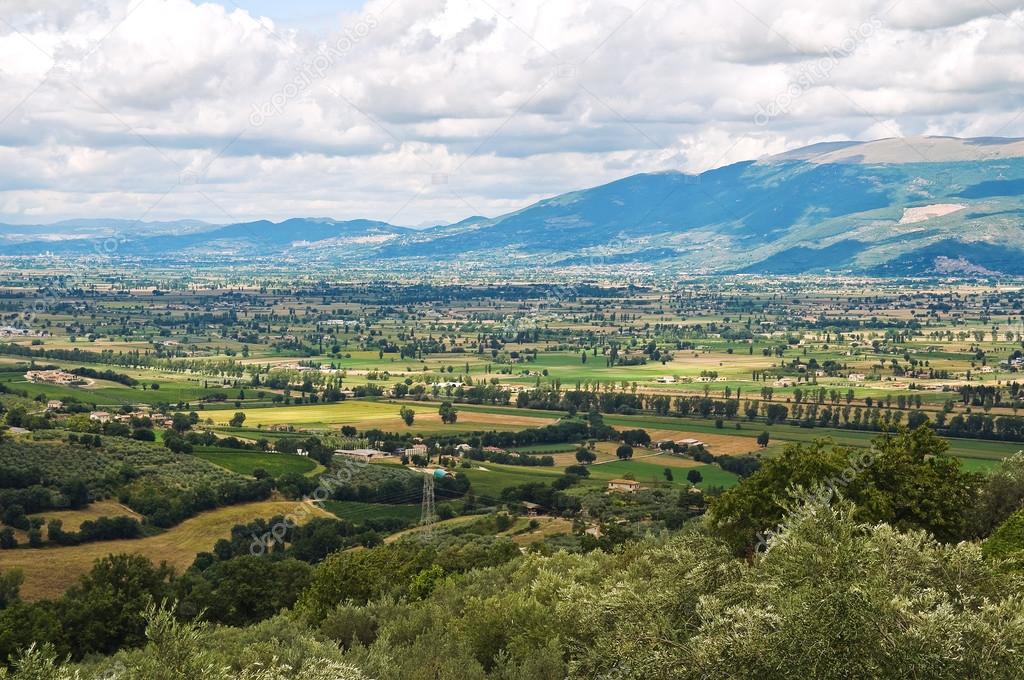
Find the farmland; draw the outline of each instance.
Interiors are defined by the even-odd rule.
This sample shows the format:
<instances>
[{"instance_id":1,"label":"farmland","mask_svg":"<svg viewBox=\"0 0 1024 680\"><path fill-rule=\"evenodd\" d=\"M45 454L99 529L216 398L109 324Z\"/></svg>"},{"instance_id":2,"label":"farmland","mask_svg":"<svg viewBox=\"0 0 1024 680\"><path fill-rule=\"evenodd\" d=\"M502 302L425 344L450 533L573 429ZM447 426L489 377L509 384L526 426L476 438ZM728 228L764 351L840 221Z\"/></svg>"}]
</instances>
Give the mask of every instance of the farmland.
<instances>
[{"instance_id":1,"label":"farmland","mask_svg":"<svg viewBox=\"0 0 1024 680\"><path fill-rule=\"evenodd\" d=\"M71 581L88 572L94 561L111 553L135 553L143 555L155 562L166 562L181 572L189 566L197 553L210 548L218 539L225 538L233 527L256 518L267 518L292 512L295 506L293 502L272 501L262 503L244 504L215 510L185 521L181 525L159 535L136 540L103 542L68 548L63 547L6 551L0 552L0 570L21 569L26 576L21 595L29 600L52 597L61 593ZM314 509L314 513L326 514Z\"/></svg>"},{"instance_id":2,"label":"farmland","mask_svg":"<svg viewBox=\"0 0 1024 680\"><path fill-rule=\"evenodd\" d=\"M333 404L295 406L276 408L258 408L247 410L245 423L249 427L271 427L277 425L291 425L314 429L335 429L339 426L350 425L360 430L379 429L407 431L418 434L437 433L448 431L497 430L517 430L525 427L545 425L544 419L527 414L492 414L485 412L466 412L460 420L451 426L443 426L435 406L414 404L405 405L416 413L413 425L405 425L398 413L400 405L384 402L347 400ZM222 410L210 413L210 417L215 425L223 425L229 422L234 412Z\"/></svg>"},{"instance_id":3,"label":"farmland","mask_svg":"<svg viewBox=\"0 0 1024 680\"><path fill-rule=\"evenodd\" d=\"M569 297L552 297L549 285L450 287L361 281L357 292L299 277L260 283L213 276L199 289L178 286L167 271L129 293L92 272L59 303L28 315L8 314L6 321L26 332L0 339L0 416L9 428L0 441L8 540L0 533L0 570L26 567L25 597L54 597L109 551L129 550L185 568L233 529L316 498L317 517L338 522L280 542L307 560L323 559L323 551L421 535L409 527L438 520L444 535L480 532L542 550L580 550L596 541L679 528L794 444L866 450L884 434L931 427L966 470L984 474L1024 447L1021 314L1024 293L1018 286L924 283L912 293L892 281L697 279L670 286L587 285ZM0 273L0 300L14 308L26 289L46 286L46 271L24 277ZM608 492L610 480L635 481L636 494ZM36 574L40 555L63 566L55 572ZM133 538L101 540L115 529Z\"/></svg>"},{"instance_id":4,"label":"farmland","mask_svg":"<svg viewBox=\"0 0 1024 680\"><path fill-rule=\"evenodd\" d=\"M251 476L255 470L263 470L272 476L278 476L289 473L306 474L313 473L317 467L317 463L310 459L287 454L244 452L233 451L229 449L207 449L195 452L195 456L233 472L239 474Z\"/></svg>"}]
</instances>

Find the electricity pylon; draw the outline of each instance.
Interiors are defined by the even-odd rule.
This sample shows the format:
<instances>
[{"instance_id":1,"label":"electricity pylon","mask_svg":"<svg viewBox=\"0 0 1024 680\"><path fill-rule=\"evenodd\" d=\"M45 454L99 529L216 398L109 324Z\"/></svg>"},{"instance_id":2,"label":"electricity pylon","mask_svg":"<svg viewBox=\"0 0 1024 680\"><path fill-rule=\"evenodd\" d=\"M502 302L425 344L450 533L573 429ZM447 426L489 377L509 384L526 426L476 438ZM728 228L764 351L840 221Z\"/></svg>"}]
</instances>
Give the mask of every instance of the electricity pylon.
<instances>
[{"instance_id":1,"label":"electricity pylon","mask_svg":"<svg viewBox=\"0 0 1024 680\"><path fill-rule=\"evenodd\" d=\"M420 525L432 525L436 520L434 508L434 478L432 472L425 475L422 494L421 509L421 516Z\"/></svg>"}]
</instances>

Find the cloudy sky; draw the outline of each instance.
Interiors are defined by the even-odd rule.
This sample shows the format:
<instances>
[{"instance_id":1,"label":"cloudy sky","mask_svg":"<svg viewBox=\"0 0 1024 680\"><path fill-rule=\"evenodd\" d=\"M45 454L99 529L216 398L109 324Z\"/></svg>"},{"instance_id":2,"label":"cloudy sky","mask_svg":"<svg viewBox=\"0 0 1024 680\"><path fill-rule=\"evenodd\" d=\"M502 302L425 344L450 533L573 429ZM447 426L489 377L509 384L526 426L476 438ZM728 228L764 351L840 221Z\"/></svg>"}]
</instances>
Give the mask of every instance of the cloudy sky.
<instances>
[{"instance_id":1,"label":"cloudy sky","mask_svg":"<svg viewBox=\"0 0 1024 680\"><path fill-rule=\"evenodd\" d=\"M452 221L476 214L497 215L550 195L641 172L672 170L694 172L819 141L917 135L1024 136L1024 0L861 0L842 4L805 0L241 0L0 0L0 222L37 223L82 216L154 220L193 218L221 222L297 216L370 217L408 226Z\"/></svg>"}]
</instances>

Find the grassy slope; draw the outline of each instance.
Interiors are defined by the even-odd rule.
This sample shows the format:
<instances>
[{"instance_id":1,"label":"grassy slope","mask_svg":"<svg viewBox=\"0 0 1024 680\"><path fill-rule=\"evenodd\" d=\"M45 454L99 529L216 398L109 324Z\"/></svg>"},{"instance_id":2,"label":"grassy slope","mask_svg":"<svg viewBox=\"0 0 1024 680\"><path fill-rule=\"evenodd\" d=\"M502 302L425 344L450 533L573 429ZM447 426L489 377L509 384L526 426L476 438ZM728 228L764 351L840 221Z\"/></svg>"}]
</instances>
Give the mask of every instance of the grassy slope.
<instances>
[{"instance_id":1,"label":"grassy slope","mask_svg":"<svg viewBox=\"0 0 1024 680\"><path fill-rule=\"evenodd\" d=\"M366 520L375 519L395 518L412 521L419 521L421 514L421 504L400 504L396 505L377 503L366 503L355 501L325 501L322 507L339 518L347 520L357 524Z\"/></svg>"},{"instance_id":2,"label":"grassy slope","mask_svg":"<svg viewBox=\"0 0 1024 680\"><path fill-rule=\"evenodd\" d=\"M290 454L253 452L218 449L205 449L196 452L194 455L236 473L251 476L255 469L261 468L274 477L287 473L309 474L315 471L317 467L317 462L309 458Z\"/></svg>"},{"instance_id":3,"label":"grassy slope","mask_svg":"<svg viewBox=\"0 0 1024 680\"><path fill-rule=\"evenodd\" d=\"M671 467L662 459L668 456L664 455L654 457L597 464L589 467L591 474L590 479L604 482L608 480L621 478L631 473L636 480L646 485L667 483L664 473L665 467ZM738 483L738 476L725 471L715 465L698 465L693 467L683 468L672 467L673 479L672 484L689 486L686 476L690 470L696 470L701 473L703 480L698 486L702 487L713 486L729 487Z\"/></svg>"},{"instance_id":4,"label":"grassy slope","mask_svg":"<svg viewBox=\"0 0 1024 680\"><path fill-rule=\"evenodd\" d=\"M175 527L155 536L134 540L105 541L70 547L50 547L38 549L21 548L13 550L0 551L0 572L19 567L26 577L21 592L23 599L34 600L59 596L76 579L90 570L94 561L110 554L125 553L140 553L157 563L165 561L174 566L179 574L191 564L197 553L211 549L217 540L228 536L233 526L250 522L258 518L268 518L293 512L298 504L293 501L265 501L220 508L189 519ZM312 515L330 516L324 511L312 508Z\"/></svg>"}]
</instances>

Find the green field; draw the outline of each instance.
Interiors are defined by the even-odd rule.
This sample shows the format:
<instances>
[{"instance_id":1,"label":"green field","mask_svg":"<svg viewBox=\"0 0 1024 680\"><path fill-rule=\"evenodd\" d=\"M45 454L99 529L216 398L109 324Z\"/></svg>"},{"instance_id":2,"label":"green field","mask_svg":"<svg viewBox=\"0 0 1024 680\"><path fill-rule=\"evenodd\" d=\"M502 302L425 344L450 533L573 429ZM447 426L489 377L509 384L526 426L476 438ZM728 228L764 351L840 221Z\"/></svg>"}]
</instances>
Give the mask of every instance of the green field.
<instances>
[{"instance_id":1,"label":"green field","mask_svg":"<svg viewBox=\"0 0 1024 680\"><path fill-rule=\"evenodd\" d=\"M203 447L195 451L195 456L236 473L251 476L256 469L262 469L274 478L287 473L309 474L315 471L318 465L315 461L309 458L290 454L241 451L208 447Z\"/></svg>"},{"instance_id":2,"label":"green field","mask_svg":"<svg viewBox=\"0 0 1024 680\"><path fill-rule=\"evenodd\" d=\"M245 426L250 431L255 426L260 425L267 426L285 424L326 427L331 425L362 424L375 420L390 421L399 419L397 405L373 401L355 400L347 400L333 403L289 406L273 408L242 409L246 415ZM213 420L215 424L224 425L232 418L234 411L228 409L204 414ZM408 406L418 413L437 413L437 405L420 405L412 403Z\"/></svg>"},{"instance_id":3,"label":"green field","mask_svg":"<svg viewBox=\"0 0 1024 680\"><path fill-rule=\"evenodd\" d=\"M573 452L577 450L579 444L569 443L567 444L557 443L551 444L541 444L525 446L513 447L513 450L522 453L545 454L569 452Z\"/></svg>"},{"instance_id":4,"label":"green field","mask_svg":"<svg viewBox=\"0 0 1024 680\"><path fill-rule=\"evenodd\" d=\"M740 479L735 475L725 471L716 465L709 464L690 467L671 467L674 481L668 482L664 475L666 465L657 463L660 456L638 460L623 460L587 466L590 472L590 480L606 481L621 478L630 473L634 479L646 485L679 485L690 486L685 475L691 470L699 470L703 479L697 486L704 488L711 486L730 487L736 485Z\"/></svg>"},{"instance_id":5,"label":"green field","mask_svg":"<svg viewBox=\"0 0 1024 680\"><path fill-rule=\"evenodd\" d=\"M421 507L420 503L412 504L398 504L366 503L355 501L332 501L322 502L321 507L341 519L347 520L357 524L368 520L393 518L417 523L421 516Z\"/></svg>"},{"instance_id":6,"label":"green field","mask_svg":"<svg viewBox=\"0 0 1024 680\"><path fill-rule=\"evenodd\" d=\"M872 440L880 436L879 432L829 428L803 428L795 425L781 424L768 425L764 423L741 421L726 422L726 427L718 430L711 419L681 418L658 416L631 416L609 415L604 417L607 424L621 428L639 428L673 430L701 434L719 434L755 438L763 431L769 432L771 444L766 452L789 443L805 443L827 438L838 445L865 448L871 445ZM950 445L949 453L963 459L976 459L998 461L1023 449L1021 443L955 438L946 438ZM735 422L742 424L742 429L735 429Z\"/></svg>"},{"instance_id":7,"label":"green field","mask_svg":"<svg viewBox=\"0 0 1024 680\"><path fill-rule=\"evenodd\" d=\"M177 374L151 370L134 370L121 367L113 367L117 373L126 374L139 381L139 385L131 387L113 381L97 380L92 384L84 386L66 386L43 383L34 383L25 379L23 370L10 370L0 371L0 383L6 383L11 389L24 390L32 397L43 395L49 399L74 399L99 406L111 406L140 403L149 404L195 401L216 393L222 393L234 398L239 390L219 387L203 387L202 378L185 378ZM46 359L45 363L68 369L83 367L106 371L112 367L84 362L52 361ZM159 384L159 390L150 389L153 383ZM255 396L255 391L250 390L251 395Z\"/></svg>"},{"instance_id":8,"label":"green field","mask_svg":"<svg viewBox=\"0 0 1024 680\"><path fill-rule=\"evenodd\" d=\"M464 474L468 477L471 483L473 492L484 502L495 502L499 500L502 489L511 486L538 482L549 484L563 474L562 469L551 467L531 467L502 465L490 463L474 463L472 468L458 468L457 472Z\"/></svg>"}]
</instances>

